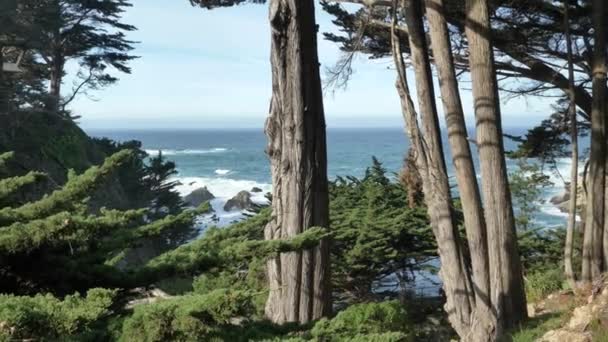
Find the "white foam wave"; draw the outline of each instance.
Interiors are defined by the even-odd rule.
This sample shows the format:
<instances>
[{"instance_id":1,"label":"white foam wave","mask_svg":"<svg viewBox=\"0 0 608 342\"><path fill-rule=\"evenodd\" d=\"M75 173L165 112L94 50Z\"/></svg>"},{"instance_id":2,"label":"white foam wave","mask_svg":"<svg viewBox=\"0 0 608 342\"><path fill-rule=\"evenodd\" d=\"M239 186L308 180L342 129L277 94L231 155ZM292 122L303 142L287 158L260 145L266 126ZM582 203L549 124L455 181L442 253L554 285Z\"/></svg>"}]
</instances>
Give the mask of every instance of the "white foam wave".
<instances>
[{"instance_id":1,"label":"white foam wave","mask_svg":"<svg viewBox=\"0 0 608 342\"><path fill-rule=\"evenodd\" d=\"M571 178L570 176L572 164L572 158L557 158L555 161L555 165L545 165L544 174L548 176L550 181L553 185L544 189L543 194L543 202L539 203L539 209L545 214L557 218L562 218L564 223L559 226L565 226L568 213L563 212L555 205L550 201L552 197L561 195L566 192L565 183L570 182ZM580 162L578 164L578 172L579 178L584 170L584 163ZM577 220L581 219L577 214ZM547 222L538 222L542 224Z\"/></svg>"},{"instance_id":2,"label":"white foam wave","mask_svg":"<svg viewBox=\"0 0 608 342\"><path fill-rule=\"evenodd\" d=\"M264 205L269 204L265 194L271 191L271 185L248 180L241 180L225 178L191 177L176 178L181 184L175 188L183 197L195 190L202 187L206 187L215 197L210 203L215 213L200 218L199 224L201 227L210 225L225 226L244 218L246 213L239 211L232 211L228 212L223 209L225 203L239 192L244 190L249 191L256 187L262 189L263 192L251 193L253 202L259 204Z\"/></svg>"},{"instance_id":3,"label":"white foam wave","mask_svg":"<svg viewBox=\"0 0 608 342\"><path fill-rule=\"evenodd\" d=\"M210 149L161 149L163 155L190 155L205 154L209 154L226 152L229 150L226 148L212 148ZM157 155L159 151L159 149L146 149L145 152L152 156Z\"/></svg>"},{"instance_id":4,"label":"white foam wave","mask_svg":"<svg viewBox=\"0 0 608 342\"><path fill-rule=\"evenodd\" d=\"M215 174L220 175L226 175L232 172L230 171L232 170L224 169L217 169L216 171L215 169Z\"/></svg>"}]
</instances>

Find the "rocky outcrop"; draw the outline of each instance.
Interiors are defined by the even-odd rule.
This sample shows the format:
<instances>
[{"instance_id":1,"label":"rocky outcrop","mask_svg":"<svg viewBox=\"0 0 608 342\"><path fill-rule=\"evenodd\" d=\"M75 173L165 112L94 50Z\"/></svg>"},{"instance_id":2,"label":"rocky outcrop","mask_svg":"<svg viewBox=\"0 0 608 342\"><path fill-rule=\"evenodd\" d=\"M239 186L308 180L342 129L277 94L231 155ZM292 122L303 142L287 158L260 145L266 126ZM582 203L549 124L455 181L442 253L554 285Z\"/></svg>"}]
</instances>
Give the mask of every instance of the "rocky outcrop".
<instances>
[{"instance_id":1,"label":"rocky outcrop","mask_svg":"<svg viewBox=\"0 0 608 342\"><path fill-rule=\"evenodd\" d=\"M549 200L551 204L557 205L570 200L570 193L569 188L567 188L568 190L563 193L559 195L554 196Z\"/></svg>"},{"instance_id":2,"label":"rocky outcrop","mask_svg":"<svg viewBox=\"0 0 608 342\"><path fill-rule=\"evenodd\" d=\"M573 310L569 320L565 325L558 329L548 331L537 341L544 342L560 342L564 341L575 342L590 342L594 340L593 337L594 332L593 325L600 319L605 318L608 313L608 284L604 279L601 286L594 286L592 293L587 300L587 304L577 307Z\"/></svg>"},{"instance_id":3,"label":"rocky outcrop","mask_svg":"<svg viewBox=\"0 0 608 342\"><path fill-rule=\"evenodd\" d=\"M197 207L206 202L211 200L215 198L215 197L206 187L202 187L195 190L191 192L191 193L184 197L184 201L188 206Z\"/></svg>"},{"instance_id":4,"label":"rocky outcrop","mask_svg":"<svg viewBox=\"0 0 608 342\"><path fill-rule=\"evenodd\" d=\"M554 196L550 199L550 203L554 204L561 212L568 213L569 211L569 205L571 197L570 191L569 184L566 184L566 189L562 194ZM584 210L580 210L585 207L586 199L584 187L582 185L582 178L578 180L577 201L577 209L579 217L584 214Z\"/></svg>"},{"instance_id":5,"label":"rocky outcrop","mask_svg":"<svg viewBox=\"0 0 608 342\"><path fill-rule=\"evenodd\" d=\"M260 188L258 187L254 187L249 191L252 193L260 193L264 191Z\"/></svg>"},{"instance_id":6,"label":"rocky outcrop","mask_svg":"<svg viewBox=\"0 0 608 342\"><path fill-rule=\"evenodd\" d=\"M145 304L149 304L165 299L169 299L173 297L162 290L154 287L150 289L140 288L136 288L129 291L129 295L136 298L131 299L125 304L124 309L132 309L139 305Z\"/></svg>"},{"instance_id":7,"label":"rocky outcrop","mask_svg":"<svg viewBox=\"0 0 608 342\"><path fill-rule=\"evenodd\" d=\"M242 210L247 210L252 209L256 206L251 199L251 194L247 191L241 191L235 196L226 202L224 209L225 211Z\"/></svg>"},{"instance_id":8,"label":"rocky outcrop","mask_svg":"<svg viewBox=\"0 0 608 342\"><path fill-rule=\"evenodd\" d=\"M565 330L553 330L548 332L542 337L541 342L566 342L564 341L573 342L592 342L591 336L587 334L578 333L572 332Z\"/></svg>"}]
</instances>

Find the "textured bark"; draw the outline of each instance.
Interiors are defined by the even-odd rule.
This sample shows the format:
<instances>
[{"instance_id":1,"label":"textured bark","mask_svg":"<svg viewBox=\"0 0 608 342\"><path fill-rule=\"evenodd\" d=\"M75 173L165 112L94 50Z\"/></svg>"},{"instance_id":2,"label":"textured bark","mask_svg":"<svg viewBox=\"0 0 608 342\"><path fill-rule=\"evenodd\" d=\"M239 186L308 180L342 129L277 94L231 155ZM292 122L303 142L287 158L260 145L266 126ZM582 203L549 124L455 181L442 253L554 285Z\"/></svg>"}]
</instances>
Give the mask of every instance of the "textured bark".
<instances>
[{"instance_id":1,"label":"textured bark","mask_svg":"<svg viewBox=\"0 0 608 342\"><path fill-rule=\"evenodd\" d=\"M59 104L61 100L61 88L64 71L64 67L63 58L60 53L57 53L55 57L54 57L50 66L49 98L48 109L54 111L55 111L59 108Z\"/></svg>"},{"instance_id":2,"label":"textured bark","mask_svg":"<svg viewBox=\"0 0 608 342\"><path fill-rule=\"evenodd\" d=\"M465 264L460 241L452 210L452 202L442 147L439 125L435 103L433 85L427 46L422 23L422 9L418 0L414 1L406 0L404 8L406 15L406 21L409 32L409 41L412 63L416 74L417 95L421 114L422 132L418 126L417 117L409 91L402 58L399 39L394 29L396 20L393 16L393 53L399 74L398 87L409 137L416 154L417 165L421 175L425 202L426 202L431 223L438 245L441 266L440 275L442 279L447 301L445 306L450 322L460 336L470 336L472 306L474 301L471 281Z\"/></svg>"},{"instance_id":3,"label":"textured bark","mask_svg":"<svg viewBox=\"0 0 608 342\"><path fill-rule=\"evenodd\" d=\"M474 340L478 341L493 334L496 324L489 300L490 292L487 235L484 214L468 138L464 115L455 71L449 34L445 17L443 0L426 0L426 12L429 25L431 46L438 76L448 135L460 198L461 200L471 260L473 287L475 295L475 312L470 322L474 325L471 329L476 336Z\"/></svg>"},{"instance_id":4,"label":"textured bark","mask_svg":"<svg viewBox=\"0 0 608 342\"><path fill-rule=\"evenodd\" d=\"M3 47L4 46L0 45L0 114L6 114L9 109L9 94L5 79L6 76L3 70L4 59L4 55L2 51Z\"/></svg>"},{"instance_id":5,"label":"textured bark","mask_svg":"<svg viewBox=\"0 0 608 342\"><path fill-rule=\"evenodd\" d=\"M593 4L593 18L595 30L594 37L595 41L593 71L593 105L592 114L597 111L597 116L603 118L603 134L602 138L604 146L603 155L604 161L603 168L604 192L601 200L604 202L603 223L596 235L599 240L603 240L603 243L599 241L594 245L594 259L600 268L600 272L605 272L608 266L608 201L605 200L608 195L608 181L606 181L606 175L608 171L608 149L607 145L608 123L606 116L608 114L607 107L608 96L607 81L607 57L606 50L607 46L606 41L606 24L605 20L606 10L606 1L596 1ZM592 266L592 271L596 268ZM599 276L599 273L593 276ZM597 253L595 250L597 245ZM595 199L599 202L599 199Z\"/></svg>"},{"instance_id":6,"label":"textured bark","mask_svg":"<svg viewBox=\"0 0 608 342\"><path fill-rule=\"evenodd\" d=\"M272 44L271 53L273 92L269 117L266 123L268 142L267 152L270 158L273 184L272 219L265 230L265 239L278 239L294 236L313 226L328 227L328 193L325 125L317 48L313 0L271 0L269 6ZM268 262L268 274L270 291L265 310L267 317L275 323L294 322L305 323L329 314L331 310L329 268L329 241L324 240L315 249L299 252L284 253Z\"/></svg>"},{"instance_id":7,"label":"textured bark","mask_svg":"<svg viewBox=\"0 0 608 342\"><path fill-rule=\"evenodd\" d=\"M605 31L603 26L604 0L594 0L593 8L594 39L595 43L593 55L593 82L592 86L593 98L591 118L591 150L590 155L586 213L583 248L582 280L587 282L599 276L602 269L603 257L603 247L604 213L606 153L606 122L605 118L606 80Z\"/></svg>"},{"instance_id":8,"label":"textured bark","mask_svg":"<svg viewBox=\"0 0 608 342\"><path fill-rule=\"evenodd\" d=\"M573 263L572 259L574 232L576 224L576 220L578 181L578 136L576 110L576 102L575 87L572 45L570 32L569 11L569 1L564 1L564 30L566 39L568 66L569 90L569 115L571 127L571 134L572 162L570 180L570 193L569 212L564 253L564 269L566 278L572 289L576 289L576 281L573 269Z\"/></svg>"},{"instance_id":9,"label":"textured bark","mask_svg":"<svg viewBox=\"0 0 608 342\"><path fill-rule=\"evenodd\" d=\"M518 253L515 226L502 139L501 118L496 78L493 62L494 58L491 44L488 0L466 0L467 17L465 30L469 45L469 60L473 91L477 132L476 138L478 147L482 180L485 219L487 224L490 276L491 291L490 298L493 310L498 318L497 335L500 336L504 330L514 326L526 318L526 302L520 260Z\"/></svg>"}]
</instances>

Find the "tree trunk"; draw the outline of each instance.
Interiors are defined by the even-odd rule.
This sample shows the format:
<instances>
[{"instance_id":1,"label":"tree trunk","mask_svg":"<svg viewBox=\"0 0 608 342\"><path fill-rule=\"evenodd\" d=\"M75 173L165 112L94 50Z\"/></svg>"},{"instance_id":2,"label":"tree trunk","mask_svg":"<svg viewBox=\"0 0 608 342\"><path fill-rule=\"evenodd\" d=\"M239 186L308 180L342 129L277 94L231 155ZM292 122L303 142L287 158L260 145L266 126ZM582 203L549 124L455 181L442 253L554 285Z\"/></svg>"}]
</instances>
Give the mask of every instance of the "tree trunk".
<instances>
[{"instance_id":1,"label":"tree trunk","mask_svg":"<svg viewBox=\"0 0 608 342\"><path fill-rule=\"evenodd\" d=\"M60 53L57 53L52 60L50 67L49 97L49 103L47 109L51 111L58 111L61 99L61 88L64 70L63 69L64 67L63 58Z\"/></svg>"},{"instance_id":2,"label":"tree trunk","mask_svg":"<svg viewBox=\"0 0 608 342\"><path fill-rule=\"evenodd\" d=\"M564 30L566 39L567 49L569 88L569 115L571 127L572 161L570 183L570 195L569 210L564 255L564 269L566 278L572 289L576 289L576 281L573 269L573 263L572 259L574 232L576 224L576 220L578 181L578 135L577 126L576 105L574 71L572 56L572 47L570 31L569 12L569 0L564 1Z\"/></svg>"},{"instance_id":3,"label":"tree trunk","mask_svg":"<svg viewBox=\"0 0 608 342\"><path fill-rule=\"evenodd\" d=\"M490 301L498 319L497 336L501 335L504 329L512 328L527 317L527 311L520 259L518 252L515 225L507 174L502 136L501 119L497 84L493 62L494 58L490 38L490 24L487 0L466 0L466 34L469 46L469 59L474 101L477 130L477 143L480 161L485 216L487 227L491 292Z\"/></svg>"},{"instance_id":4,"label":"tree trunk","mask_svg":"<svg viewBox=\"0 0 608 342\"><path fill-rule=\"evenodd\" d=\"M8 113L9 109L9 93L8 86L6 80L6 75L3 69L4 59L4 54L2 51L3 47L0 43L0 114L4 114Z\"/></svg>"},{"instance_id":5,"label":"tree trunk","mask_svg":"<svg viewBox=\"0 0 608 342\"><path fill-rule=\"evenodd\" d=\"M605 36L603 24L604 0L593 0L593 11L594 39L595 43L593 55L593 81L592 88L593 96L591 122L591 145L587 199L586 215L583 246L582 280L588 282L599 276L602 270L603 256L603 247L604 214L606 151L606 129L605 125L606 77Z\"/></svg>"},{"instance_id":6,"label":"tree trunk","mask_svg":"<svg viewBox=\"0 0 608 342\"><path fill-rule=\"evenodd\" d=\"M410 139L415 149L418 168L421 174L424 196L433 230L437 241L441 263L440 273L447 299L445 310L448 314L450 322L460 336L468 336L470 331L472 306L474 299L471 282L465 263L457 228L454 221L452 209L452 202L442 147L439 125L435 103L433 85L427 46L422 21L422 9L418 0L405 0L406 20L409 32L409 41L412 63L416 76L416 85L423 130L421 135L417 122L417 116L409 94L400 48L400 43L394 31L395 17L393 17L393 53L399 73L398 88Z\"/></svg>"},{"instance_id":7,"label":"tree trunk","mask_svg":"<svg viewBox=\"0 0 608 342\"><path fill-rule=\"evenodd\" d=\"M272 219L265 230L265 239L288 238L314 226L328 227L329 222L325 124L317 48L314 4L312 0L271 0L269 6L272 44L271 55L273 90L269 117L266 123L268 142L267 152L270 158L273 184ZM305 323L329 314L331 310L331 303L329 263L329 241L323 240L318 247L308 251L284 253L268 262L268 273L270 292L266 305L265 313L269 319L276 323L292 322Z\"/></svg>"},{"instance_id":8,"label":"tree trunk","mask_svg":"<svg viewBox=\"0 0 608 342\"><path fill-rule=\"evenodd\" d=\"M608 183L605 178L608 172L608 158L606 154L608 151L607 131L608 121L606 118L607 112L608 91L606 83L607 81L607 71L606 38L606 24L605 20L606 10L606 1L595 1L593 4L593 18L595 30L594 35L595 44L594 51L593 74L592 88L593 94L593 105L592 114L597 111L597 116L603 118L603 158L604 162L603 167L604 191L602 200L604 203L603 223L597 233L598 239L604 242L597 241L597 254L594 249L594 259L600 266L600 271L605 272L608 265L608 201L605 200L608 195ZM599 239L600 235L603 238Z\"/></svg>"},{"instance_id":9,"label":"tree trunk","mask_svg":"<svg viewBox=\"0 0 608 342\"><path fill-rule=\"evenodd\" d=\"M473 328L478 336L489 336L493 332L496 323L492 313L490 304L487 300L490 293L487 236L484 214L469 143L467 130L453 61L452 50L445 16L443 0L426 0L426 12L429 25L431 45L439 81L449 140L459 193L462 205L472 267L473 288L475 293L476 323L480 326Z\"/></svg>"}]
</instances>

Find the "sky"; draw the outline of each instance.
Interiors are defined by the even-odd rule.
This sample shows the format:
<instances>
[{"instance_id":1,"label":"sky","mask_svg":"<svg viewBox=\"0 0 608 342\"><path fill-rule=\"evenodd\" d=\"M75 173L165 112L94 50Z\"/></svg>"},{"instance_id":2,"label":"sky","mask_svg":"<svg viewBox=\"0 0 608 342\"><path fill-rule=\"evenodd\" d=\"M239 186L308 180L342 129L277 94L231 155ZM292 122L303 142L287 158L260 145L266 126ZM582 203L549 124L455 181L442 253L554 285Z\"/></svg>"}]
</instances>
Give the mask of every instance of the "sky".
<instances>
[{"instance_id":1,"label":"sky","mask_svg":"<svg viewBox=\"0 0 608 342\"><path fill-rule=\"evenodd\" d=\"M128 38L138 42L134 54L141 56L131 64L133 71L130 75L116 74L120 79L117 85L77 98L69 108L82 117L79 121L84 129L106 128L119 129L179 129L262 128L268 109L271 92L270 63L270 37L266 5L246 5L209 11L191 6L188 0L133 0L133 6L124 15L124 22L134 25L139 29L129 34ZM399 101L394 85L395 73L390 59L371 60L359 55L354 62L355 74L345 90L326 91L324 102L328 127L403 127ZM536 123L551 112L549 101L532 98L518 98L502 103L503 126L525 126ZM319 37L319 51L322 77L326 77L325 68L335 65L341 55L338 46ZM337 32L337 28L331 22L331 17L317 7L317 20L321 32ZM463 90L462 94L465 111L469 123L473 125L472 98L469 90ZM63 87L68 91L73 87L69 75L75 73L75 65L68 65L68 76ZM470 88L470 84L463 84L462 88ZM413 74L409 83L414 85Z\"/></svg>"}]
</instances>

